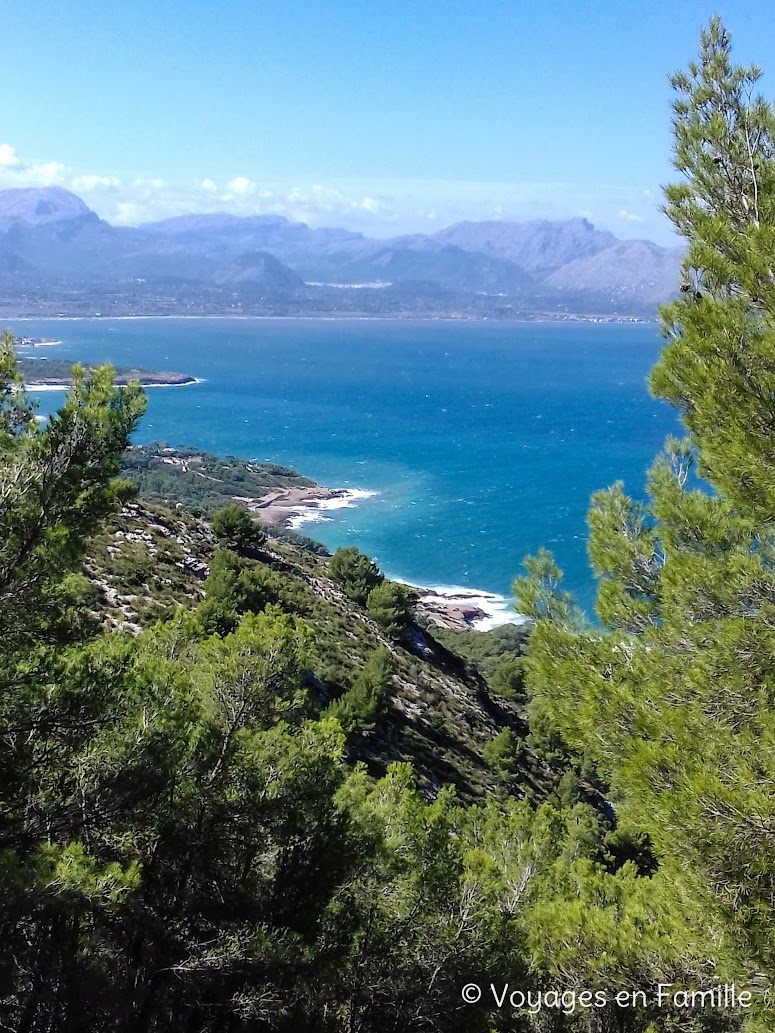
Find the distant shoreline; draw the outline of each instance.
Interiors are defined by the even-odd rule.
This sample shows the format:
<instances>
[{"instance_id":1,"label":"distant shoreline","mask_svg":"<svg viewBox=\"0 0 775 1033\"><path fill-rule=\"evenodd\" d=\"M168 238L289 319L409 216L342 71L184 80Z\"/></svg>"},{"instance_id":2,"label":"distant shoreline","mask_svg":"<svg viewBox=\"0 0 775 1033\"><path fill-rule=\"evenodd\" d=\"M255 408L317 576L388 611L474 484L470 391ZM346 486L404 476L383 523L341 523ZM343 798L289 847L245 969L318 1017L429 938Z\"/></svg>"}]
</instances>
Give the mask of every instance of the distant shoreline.
<instances>
[{"instance_id":1,"label":"distant shoreline","mask_svg":"<svg viewBox=\"0 0 775 1033\"><path fill-rule=\"evenodd\" d=\"M562 324L577 325L582 323L646 326L658 324L658 318L648 319L644 317L603 315L593 316L574 315L556 316L544 313L533 318L515 316L511 317L473 316L469 317L409 315L277 315L212 314L192 315L168 314L164 315L81 316L1 316L0 322L107 322L148 320L213 321L349 322L424 323L482 324L487 322L495 325L526 324Z\"/></svg>"},{"instance_id":2,"label":"distant shoreline","mask_svg":"<svg viewBox=\"0 0 775 1033\"><path fill-rule=\"evenodd\" d=\"M73 366L79 365L85 374L90 375L98 367L91 363L77 363L70 360L56 360L45 358L34 358L27 355L17 355L17 367L27 390L58 390L67 389L73 381ZM201 382L201 379L190 374L167 370L149 369L141 366L117 365L113 368L113 383L118 386L124 386L136 381L144 388L163 386L184 386Z\"/></svg>"}]
</instances>

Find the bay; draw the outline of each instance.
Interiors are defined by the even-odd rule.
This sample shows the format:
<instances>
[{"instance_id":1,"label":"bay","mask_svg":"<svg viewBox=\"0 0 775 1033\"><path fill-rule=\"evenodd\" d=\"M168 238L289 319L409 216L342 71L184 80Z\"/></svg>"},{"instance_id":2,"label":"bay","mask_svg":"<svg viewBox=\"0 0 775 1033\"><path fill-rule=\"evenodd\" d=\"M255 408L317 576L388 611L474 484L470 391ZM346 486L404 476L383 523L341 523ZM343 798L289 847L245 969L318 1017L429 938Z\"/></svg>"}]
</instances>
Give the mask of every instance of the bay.
<instances>
[{"instance_id":1,"label":"bay","mask_svg":"<svg viewBox=\"0 0 775 1033\"><path fill-rule=\"evenodd\" d=\"M583 607L591 609L595 590L586 558L586 513L591 493L621 479L630 493L642 496L646 471L667 434L680 432L673 410L648 395L645 379L661 345L655 326L622 324L437 322L240 319L104 319L7 321L15 333L61 340L57 348L31 350L35 356L141 366L190 373L203 381L187 387L150 389L148 412L134 438L291 465L326 486L355 488L378 493L351 508L326 511L317 522L300 528L329 546L354 545L373 556L387 574L418 584L479 589L507 597L523 557L543 545L552 550ZM42 413L56 406L60 393L41 395Z\"/></svg>"}]
</instances>

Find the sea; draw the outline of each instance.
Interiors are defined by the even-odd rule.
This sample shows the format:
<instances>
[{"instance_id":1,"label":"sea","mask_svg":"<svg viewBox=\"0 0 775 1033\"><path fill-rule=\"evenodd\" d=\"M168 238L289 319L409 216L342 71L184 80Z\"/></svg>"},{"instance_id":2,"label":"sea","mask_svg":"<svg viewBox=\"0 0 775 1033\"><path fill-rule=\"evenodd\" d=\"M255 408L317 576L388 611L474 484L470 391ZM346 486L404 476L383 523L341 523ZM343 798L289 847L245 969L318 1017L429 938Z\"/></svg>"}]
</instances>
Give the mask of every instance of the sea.
<instances>
[{"instance_id":1,"label":"sea","mask_svg":"<svg viewBox=\"0 0 775 1033\"><path fill-rule=\"evenodd\" d=\"M649 395L645 380L662 344L654 324L214 318L104 318L7 321L17 335L57 339L57 347L24 350L37 357L132 365L192 374L200 381L189 386L149 388L147 413L133 438L291 466L325 486L351 489L347 504L296 519L297 527L330 547L353 545L372 556L388 576L478 602L489 616L482 628L515 619L510 587L525 557L543 546L552 551L580 605L591 614L596 590L586 557L586 514L591 493L621 480L630 494L643 497L646 472L667 435L681 433L674 411ZM40 412L46 415L62 400L60 392L40 393Z\"/></svg>"}]
</instances>

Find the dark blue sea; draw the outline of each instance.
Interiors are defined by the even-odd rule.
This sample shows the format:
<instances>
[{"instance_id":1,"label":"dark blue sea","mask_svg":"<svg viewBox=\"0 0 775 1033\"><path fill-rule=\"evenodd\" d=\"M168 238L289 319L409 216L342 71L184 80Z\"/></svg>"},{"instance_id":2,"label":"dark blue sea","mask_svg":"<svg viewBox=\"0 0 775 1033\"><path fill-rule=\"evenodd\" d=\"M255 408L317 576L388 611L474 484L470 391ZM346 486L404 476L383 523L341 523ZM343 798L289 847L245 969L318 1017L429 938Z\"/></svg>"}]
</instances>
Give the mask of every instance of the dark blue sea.
<instances>
[{"instance_id":1,"label":"dark blue sea","mask_svg":"<svg viewBox=\"0 0 775 1033\"><path fill-rule=\"evenodd\" d=\"M509 324L434 322L226 319L103 320L9 321L14 332L62 340L60 346L33 350L36 356L142 366L191 373L204 381L193 386L149 389L149 409L135 437L139 443L152 440L292 466L325 485L377 492L347 508L327 511L301 529L331 547L354 544L374 557L387 574L422 585L472 587L507 596L523 557L543 545L553 551L580 603L591 610L595 590L587 563L585 515L591 493L621 478L630 494L643 494L644 474L667 434L679 432L673 411L648 395L645 378L661 346L655 326L619 324ZM47 412L62 395L41 395L41 412Z\"/></svg>"}]
</instances>

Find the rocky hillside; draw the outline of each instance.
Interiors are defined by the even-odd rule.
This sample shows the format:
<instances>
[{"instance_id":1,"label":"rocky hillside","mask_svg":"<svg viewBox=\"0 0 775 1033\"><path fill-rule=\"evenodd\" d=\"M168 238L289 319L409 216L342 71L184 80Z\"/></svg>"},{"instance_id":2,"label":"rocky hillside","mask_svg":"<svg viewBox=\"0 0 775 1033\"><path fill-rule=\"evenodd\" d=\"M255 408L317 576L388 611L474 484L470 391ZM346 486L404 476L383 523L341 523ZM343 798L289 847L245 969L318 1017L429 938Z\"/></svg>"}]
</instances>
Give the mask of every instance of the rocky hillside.
<instances>
[{"instance_id":1,"label":"rocky hillside","mask_svg":"<svg viewBox=\"0 0 775 1033\"><path fill-rule=\"evenodd\" d=\"M432 794L444 783L454 784L465 797L506 790L537 799L549 793L559 777L541 753L523 742L514 768L506 772L489 753L498 734L507 728L522 741L527 734L521 690L520 661L527 629L511 626L484 633L438 627L439 616L412 596L412 618L399 634L389 633L369 616L365 606L349 597L332 572L330 555L320 544L282 528L265 526L271 536L239 560L249 568L253 597L303 619L311 628L313 663L308 673L309 686L322 707L346 693L377 648L386 649L392 660L388 707L371 730L353 733L348 741L352 759L364 760L376 775L394 760L411 760L427 793ZM207 578L219 545L208 519L225 505L236 502L250 511L255 500L281 490L307 488L315 484L288 468L155 444L128 449L121 470L142 494L127 503L103 533L93 540L83 569L89 584L88 607L92 619L134 634L154 621L168 619L180 605L193 611L214 590Z\"/></svg>"},{"instance_id":2,"label":"rocky hillside","mask_svg":"<svg viewBox=\"0 0 775 1033\"><path fill-rule=\"evenodd\" d=\"M518 693L513 692L515 666L525 635L515 628L485 634L439 632L420 618L412 621L398 637L386 633L359 604L350 599L331 575L329 558L287 542L270 540L246 561L261 586L266 603L302 618L311 627L313 664L308 672L308 684L322 707L346 692L373 653L380 647L389 653L392 663L388 705L371 730L352 733L348 747L352 760L363 760L374 774L382 773L392 760L411 760L424 790L432 796L443 783L452 783L465 798L507 790L538 800L556 784L551 766L525 743L519 754L519 770L510 772L506 786L503 772L488 754L488 746L505 727L522 739L528 733ZM94 540L83 570L89 582L88 608L95 619L133 634L154 621L170 617L178 605L193 608L207 596L206 578L218 544L207 522L185 513L137 500L126 504L110 526ZM512 679L495 676L506 665ZM490 682L470 655L483 658L481 664Z\"/></svg>"}]
</instances>

